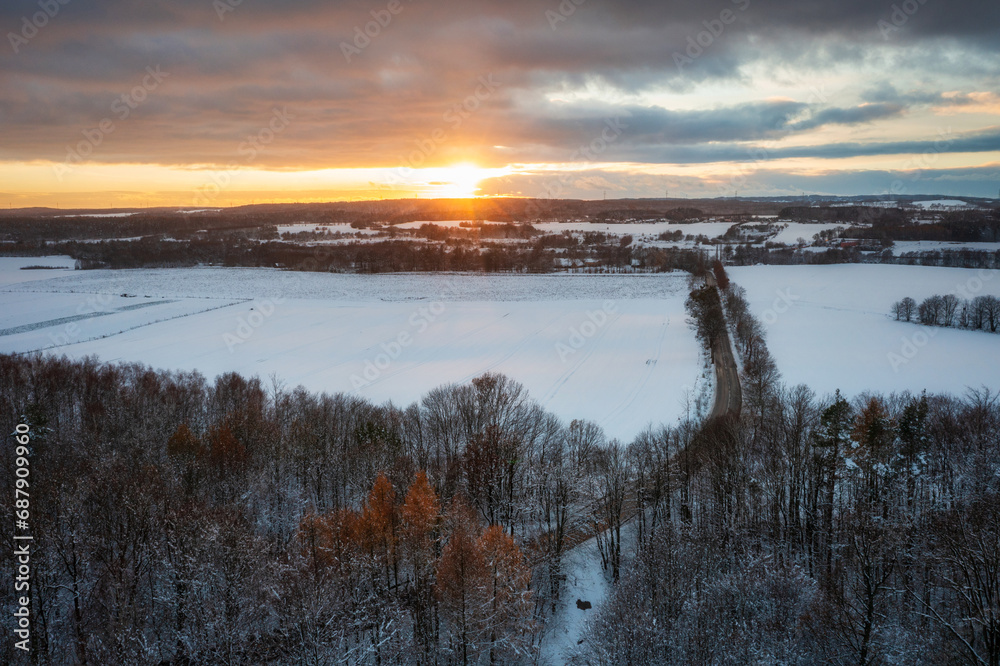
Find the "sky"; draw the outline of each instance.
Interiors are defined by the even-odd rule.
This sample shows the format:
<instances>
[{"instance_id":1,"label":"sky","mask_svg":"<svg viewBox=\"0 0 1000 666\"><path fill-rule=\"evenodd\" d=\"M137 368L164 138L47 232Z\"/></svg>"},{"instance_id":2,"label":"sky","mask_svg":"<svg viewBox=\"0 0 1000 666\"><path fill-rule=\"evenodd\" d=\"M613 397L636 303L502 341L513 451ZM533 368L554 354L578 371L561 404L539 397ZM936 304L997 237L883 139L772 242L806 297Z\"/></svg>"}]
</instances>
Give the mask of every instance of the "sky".
<instances>
[{"instance_id":1,"label":"sky","mask_svg":"<svg viewBox=\"0 0 1000 666\"><path fill-rule=\"evenodd\" d=\"M0 11L0 205L109 208L135 206L221 207L248 203L454 196L512 196L580 198L934 194L1000 197L1000 4L993 0L724 0L681 2L658 0L381 0L340 2L323 0L3 0Z\"/></svg>"}]
</instances>

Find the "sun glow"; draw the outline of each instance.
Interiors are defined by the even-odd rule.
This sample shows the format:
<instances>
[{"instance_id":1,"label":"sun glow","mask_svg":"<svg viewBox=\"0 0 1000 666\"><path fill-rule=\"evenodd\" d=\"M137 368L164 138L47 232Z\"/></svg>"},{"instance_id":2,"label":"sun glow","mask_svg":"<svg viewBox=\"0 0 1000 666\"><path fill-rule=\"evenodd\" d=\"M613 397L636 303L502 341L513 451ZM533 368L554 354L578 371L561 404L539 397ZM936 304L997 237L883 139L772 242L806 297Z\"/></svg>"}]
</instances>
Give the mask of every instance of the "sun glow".
<instances>
[{"instance_id":1,"label":"sun glow","mask_svg":"<svg viewBox=\"0 0 1000 666\"><path fill-rule=\"evenodd\" d=\"M419 173L427 179L423 184L428 188L427 193L436 197L451 198L468 198L478 196L480 191L479 183L488 178L500 175L501 169L486 169L469 162L443 167L422 169Z\"/></svg>"}]
</instances>

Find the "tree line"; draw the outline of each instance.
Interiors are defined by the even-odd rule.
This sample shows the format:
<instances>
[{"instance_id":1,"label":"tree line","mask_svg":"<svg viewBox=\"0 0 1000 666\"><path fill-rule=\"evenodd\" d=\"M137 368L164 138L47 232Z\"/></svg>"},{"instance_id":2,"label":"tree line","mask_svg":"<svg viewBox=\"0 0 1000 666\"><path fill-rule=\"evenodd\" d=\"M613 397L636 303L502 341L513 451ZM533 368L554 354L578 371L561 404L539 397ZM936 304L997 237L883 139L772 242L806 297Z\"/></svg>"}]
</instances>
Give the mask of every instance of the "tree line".
<instances>
[{"instance_id":1,"label":"tree line","mask_svg":"<svg viewBox=\"0 0 1000 666\"><path fill-rule=\"evenodd\" d=\"M919 304L911 297L905 297L892 305L891 312L897 321L914 322L927 326L954 327L970 330L996 333L1000 327L1000 299L991 295L981 295L966 300L954 294L929 296Z\"/></svg>"},{"instance_id":2,"label":"tree line","mask_svg":"<svg viewBox=\"0 0 1000 666\"><path fill-rule=\"evenodd\" d=\"M657 272L694 269L704 258L700 250L641 247L614 236L591 236L583 242L568 242L563 235L541 237L529 243L517 244L488 240L477 241L450 237L445 241L382 240L310 246L305 244L261 240L244 234L198 240L174 241L152 238L130 241L109 241L98 243L66 242L46 245L44 254L66 254L74 258L81 269L105 269L187 267L208 264L232 267L277 267L285 270L366 273L468 271L479 272L544 273L568 269L565 262L591 270Z\"/></svg>"}]
</instances>

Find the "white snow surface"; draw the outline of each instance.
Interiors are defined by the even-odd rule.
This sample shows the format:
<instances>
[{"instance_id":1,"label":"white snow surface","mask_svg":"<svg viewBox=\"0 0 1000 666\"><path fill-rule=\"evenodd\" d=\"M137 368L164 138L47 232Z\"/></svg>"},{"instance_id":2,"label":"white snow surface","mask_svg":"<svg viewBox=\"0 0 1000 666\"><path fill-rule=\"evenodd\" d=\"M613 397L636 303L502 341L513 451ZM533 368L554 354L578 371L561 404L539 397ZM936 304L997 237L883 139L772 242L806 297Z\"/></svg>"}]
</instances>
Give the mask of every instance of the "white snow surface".
<instances>
[{"instance_id":1,"label":"white snow surface","mask_svg":"<svg viewBox=\"0 0 1000 666\"><path fill-rule=\"evenodd\" d=\"M895 241L892 248L895 255L899 256L907 252L920 252L950 250L963 250L965 249L979 251L995 252L1000 250L1000 243L992 242L959 242L937 241Z\"/></svg>"},{"instance_id":2,"label":"white snow surface","mask_svg":"<svg viewBox=\"0 0 1000 666\"><path fill-rule=\"evenodd\" d=\"M962 200L950 199L940 199L936 200L914 202L915 206L926 209L934 207L943 208L965 207L969 205L968 203Z\"/></svg>"},{"instance_id":3,"label":"white snow surface","mask_svg":"<svg viewBox=\"0 0 1000 666\"><path fill-rule=\"evenodd\" d=\"M789 223L786 227L777 234L774 238L770 239L771 242L782 243L788 245L794 245L798 244L798 239L802 238L810 245L814 240L814 236L823 231L827 231L837 229L844 229L848 226L844 224L826 223L815 224L795 223Z\"/></svg>"},{"instance_id":4,"label":"white snow surface","mask_svg":"<svg viewBox=\"0 0 1000 666\"><path fill-rule=\"evenodd\" d=\"M463 220L420 221L414 221L391 225L395 229L418 229L425 224L451 228L457 228L466 225L470 227L474 225L505 224L502 222L498 222L482 220L470 220L467 219Z\"/></svg>"},{"instance_id":5,"label":"white snow surface","mask_svg":"<svg viewBox=\"0 0 1000 666\"><path fill-rule=\"evenodd\" d=\"M847 264L826 266L771 266L733 267L727 270L732 280L746 289L751 309L765 327L767 344L787 384L805 383L822 395L838 389L850 397L869 390L885 392L925 390L963 395L968 388L1000 389L1000 335L898 322L889 314L893 303L908 295L919 301L932 295L954 293L963 299L986 294L1000 295L1000 271L916 266Z\"/></svg>"},{"instance_id":6,"label":"white snow surface","mask_svg":"<svg viewBox=\"0 0 1000 666\"><path fill-rule=\"evenodd\" d=\"M605 223L573 222L549 222L532 225L538 230L545 233L561 233L565 231L580 232L600 232L612 235L631 235L635 237L655 237L666 231L681 231L685 236L689 235L696 236L703 235L709 238L717 238L723 235L733 224L726 222L703 222L684 224L662 222L609 224Z\"/></svg>"},{"instance_id":7,"label":"white snow surface","mask_svg":"<svg viewBox=\"0 0 1000 666\"><path fill-rule=\"evenodd\" d=\"M579 221L569 222L545 222L531 225L538 231L548 234L557 234L567 231L576 233L597 232L618 236L631 235L635 237L654 237L666 231L681 231L686 235L703 235L709 238L716 238L724 234L732 224L727 222L704 222L685 224L662 222L653 222L645 223L637 222L614 224ZM426 223L445 227L459 227L463 224L472 225L472 220L452 220L450 221L418 221L392 225L397 229L418 229ZM504 223L485 221L481 224L502 224Z\"/></svg>"},{"instance_id":8,"label":"white snow surface","mask_svg":"<svg viewBox=\"0 0 1000 666\"><path fill-rule=\"evenodd\" d=\"M138 213L132 212L121 212L119 213L85 213L69 215L65 215L55 216L60 218L71 217L79 217L102 218L121 218L135 215Z\"/></svg>"},{"instance_id":9,"label":"white snow surface","mask_svg":"<svg viewBox=\"0 0 1000 666\"><path fill-rule=\"evenodd\" d=\"M229 370L265 378L275 373L290 386L302 385L313 391L351 392L379 403L411 404L437 385L466 382L487 371L503 372L523 384L543 406L565 420L584 418L601 424L609 436L629 440L650 423L673 422L682 415L684 398L705 388L700 351L684 312L687 275L509 275L447 274L343 275L240 268L75 271L63 277L0 286L0 352L15 353L46 349L75 358L95 354L103 361L141 362L157 368L201 371L210 379ZM0 259L0 277L10 272L7 259ZM32 259L32 263L54 264L49 257Z\"/></svg>"},{"instance_id":10,"label":"white snow surface","mask_svg":"<svg viewBox=\"0 0 1000 666\"><path fill-rule=\"evenodd\" d=\"M303 233L321 233L328 232L331 234L359 234L368 235L380 233L379 229L356 229L347 224L336 224L296 223L294 224L288 224L278 225L277 228L279 235L283 235Z\"/></svg>"},{"instance_id":11,"label":"white snow surface","mask_svg":"<svg viewBox=\"0 0 1000 666\"><path fill-rule=\"evenodd\" d=\"M71 256L45 256L43 257L0 257L0 288L17 283L36 281L66 274L74 269L75 261ZM59 267L54 268L23 270L23 267L36 266Z\"/></svg>"}]
</instances>

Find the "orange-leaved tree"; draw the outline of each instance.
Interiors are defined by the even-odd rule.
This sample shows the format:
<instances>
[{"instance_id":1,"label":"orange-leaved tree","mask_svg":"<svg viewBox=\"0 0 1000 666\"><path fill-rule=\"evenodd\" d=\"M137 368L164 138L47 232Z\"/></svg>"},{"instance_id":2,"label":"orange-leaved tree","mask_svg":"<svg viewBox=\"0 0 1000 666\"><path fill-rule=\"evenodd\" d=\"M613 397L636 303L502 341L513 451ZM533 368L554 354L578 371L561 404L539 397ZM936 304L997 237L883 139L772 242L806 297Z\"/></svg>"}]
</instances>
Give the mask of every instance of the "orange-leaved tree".
<instances>
[{"instance_id":1,"label":"orange-leaved tree","mask_svg":"<svg viewBox=\"0 0 1000 666\"><path fill-rule=\"evenodd\" d=\"M413 578L412 601L415 640L429 655L433 642L432 583L436 541L440 517L440 503L424 472L420 471L415 476L400 510L400 539L402 556L410 567Z\"/></svg>"},{"instance_id":2,"label":"orange-leaved tree","mask_svg":"<svg viewBox=\"0 0 1000 666\"><path fill-rule=\"evenodd\" d=\"M436 568L436 593L440 603L441 616L444 621L444 632L449 638L449 647L464 664L476 661L485 642L485 627L483 621L488 609L484 607L487 586L486 563L479 543L480 529L475 511L459 496L452 503L446 517L446 526L450 533Z\"/></svg>"},{"instance_id":3,"label":"orange-leaved tree","mask_svg":"<svg viewBox=\"0 0 1000 666\"><path fill-rule=\"evenodd\" d=\"M425 472L421 471L416 474L400 510L401 529L400 534L406 557L413 567L417 576L430 563L434 554L434 539L440 516L440 503L435 492L429 482Z\"/></svg>"},{"instance_id":4,"label":"orange-leaved tree","mask_svg":"<svg viewBox=\"0 0 1000 666\"><path fill-rule=\"evenodd\" d=\"M485 566L487 607L489 614L485 620L489 643L490 663L502 662L506 663L526 654L530 646L530 620L532 612L530 585L531 571L514 539L498 525L492 525L481 536L477 545L483 556Z\"/></svg>"},{"instance_id":5,"label":"orange-leaved tree","mask_svg":"<svg viewBox=\"0 0 1000 666\"><path fill-rule=\"evenodd\" d=\"M396 555L398 520L398 511L395 503L396 495L391 483L384 474L380 472L373 485L363 509L362 518L369 552L379 563L384 572L386 585L390 587L393 578L398 583L398 565Z\"/></svg>"}]
</instances>

